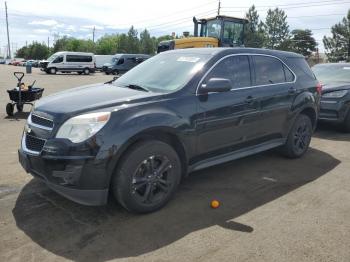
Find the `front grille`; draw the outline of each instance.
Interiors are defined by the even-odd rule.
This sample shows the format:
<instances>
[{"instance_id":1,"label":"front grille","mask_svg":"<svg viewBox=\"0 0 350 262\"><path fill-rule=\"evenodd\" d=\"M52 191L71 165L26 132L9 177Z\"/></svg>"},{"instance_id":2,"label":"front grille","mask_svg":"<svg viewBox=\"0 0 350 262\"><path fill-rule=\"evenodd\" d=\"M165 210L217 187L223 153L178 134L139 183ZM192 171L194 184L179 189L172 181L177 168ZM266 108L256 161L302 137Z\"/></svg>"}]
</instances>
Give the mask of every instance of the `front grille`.
<instances>
[{"instance_id":1,"label":"front grille","mask_svg":"<svg viewBox=\"0 0 350 262\"><path fill-rule=\"evenodd\" d=\"M32 151L41 152L42 148L43 148L46 141L43 139L38 138L30 135L26 134L25 141L26 148Z\"/></svg>"},{"instance_id":2,"label":"front grille","mask_svg":"<svg viewBox=\"0 0 350 262\"><path fill-rule=\"evenodd\" d=\"M32 113L31 118L32 123L42 126L49 128L53 128L53 124L54 125L52 120L47 119L34 114L33 115Z\"/></svg>"}]
</instances>

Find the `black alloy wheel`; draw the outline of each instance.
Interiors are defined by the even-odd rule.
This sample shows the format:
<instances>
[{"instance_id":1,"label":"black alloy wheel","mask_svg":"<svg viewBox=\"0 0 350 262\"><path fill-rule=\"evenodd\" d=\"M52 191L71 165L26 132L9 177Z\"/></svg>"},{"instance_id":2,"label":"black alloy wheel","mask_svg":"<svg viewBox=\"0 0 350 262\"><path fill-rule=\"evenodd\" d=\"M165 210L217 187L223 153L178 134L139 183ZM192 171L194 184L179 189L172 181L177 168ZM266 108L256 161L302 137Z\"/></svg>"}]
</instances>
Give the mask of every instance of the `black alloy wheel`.
<instances>
[{"instance_id":1,"label":"black alloy wheel","mask_svg":"<svg viewBox=\"0 0 350 262\"><path fill-rule=\"evenodd\" d=\"M132 193L137 200L142 204L149 204L153 205L159 202L169 193L169 189L173 182L170 175L170 171L172 167L171 163L166 156L154 156L149 156L149 157L140 163L133 176L132 183Z\"/></svg>"},{"instance_id":2,"label":"black alloy wheel","mask_svg":"<svg viewBox=\"0 0 350 262\"><path fill-rule=\"evenodd\" d=\"M149 140L144 142L138 143L130 148L122 159L113 180L112 188L114 195L117 200L123 207L132 212L143 213L151 212L160 208L168 202L174 194L181 178L181 162L175 150L168 144L164 142L156 140Z\"/></svg>"},{"instance_id":3,"label":"black alloy wheel","mask_svg":"<svg viewBox=\"0 0 350 262\"><path fill-rule=\"evenodd\" d=\"M289 134L285 145L281 148L284 155L290 158L298 158L305 154L309 147L313 133L313 129L311 119L306 115L300 114L296 119L291 129Z\"/></svg>"}]
</instances>

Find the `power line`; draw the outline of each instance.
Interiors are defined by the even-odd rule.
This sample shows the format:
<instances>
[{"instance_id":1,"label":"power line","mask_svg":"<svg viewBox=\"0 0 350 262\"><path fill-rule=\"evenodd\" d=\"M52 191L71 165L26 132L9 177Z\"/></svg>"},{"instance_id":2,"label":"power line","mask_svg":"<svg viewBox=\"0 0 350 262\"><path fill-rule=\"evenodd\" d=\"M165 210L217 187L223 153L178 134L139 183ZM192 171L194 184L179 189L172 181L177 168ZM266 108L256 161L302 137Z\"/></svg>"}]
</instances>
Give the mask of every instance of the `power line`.
<instances>
[{"instance_id":1,"label":"power line","mask_svg":"<svg viewBox=\"0 0 350 262\"><path fill-rule=\"evenodd\" d=\"M336 4L340 2L347 1L345 0L327 0L323 1L316 1L310 2L304 3L306 2L301 2L290 4L272 5L255 5L255 8L266 8L281 7L295 6L309 4L321 4L323 3ZM252 6L228 6L222 8L237 9L247 9L251 7Z\"/></svg>"}]
</instances>

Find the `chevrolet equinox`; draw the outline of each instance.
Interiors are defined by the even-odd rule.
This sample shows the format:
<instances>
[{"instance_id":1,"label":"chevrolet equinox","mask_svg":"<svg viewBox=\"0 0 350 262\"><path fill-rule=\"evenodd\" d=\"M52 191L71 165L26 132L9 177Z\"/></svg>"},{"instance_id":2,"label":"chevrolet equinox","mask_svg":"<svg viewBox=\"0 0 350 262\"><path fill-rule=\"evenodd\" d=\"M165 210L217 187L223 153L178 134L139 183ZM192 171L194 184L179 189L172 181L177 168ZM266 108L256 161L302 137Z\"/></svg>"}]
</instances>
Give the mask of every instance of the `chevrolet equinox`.
<instances>
[{"instance_id":1,"label":"chevrolet equinox","mask_svg":"<svg viewBox=\"0 0 350 262\"><path fill-rule=\"evenodd\" d=\"M168 51L154 56L114 81L75 88L49 96L38 101L29 116L24 129L19 156L20 163L27 172L44 181L51 189L76 202L88 205L104 205L110 192L121 205L129 211L143 213L157 210L167 203L174 194L182 177L191 172L267 150L278 147L283 154L291 158L300 157L307 151L318 116L321 87L303 57L289 52L244 48L203 48Z\"/></svg>"}]
</instances>

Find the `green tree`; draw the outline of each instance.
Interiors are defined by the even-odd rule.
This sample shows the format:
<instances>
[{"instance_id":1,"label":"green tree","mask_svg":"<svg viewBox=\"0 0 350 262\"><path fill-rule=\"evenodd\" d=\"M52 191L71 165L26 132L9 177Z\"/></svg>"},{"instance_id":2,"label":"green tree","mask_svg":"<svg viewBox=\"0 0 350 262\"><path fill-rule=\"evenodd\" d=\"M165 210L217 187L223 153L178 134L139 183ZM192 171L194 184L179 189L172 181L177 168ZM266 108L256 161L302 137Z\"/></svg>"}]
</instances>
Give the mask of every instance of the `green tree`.
<instances>
[{"instance_id":1,"label":"green tree","mask_svg":"<svg viewBox=\"0 0 350 262\"><path fill-rule=\"evenodd\" d=\"M131 26L131 27L128 32L127 35L128 44L127 53L139 53L140 45L140 43L138 37L138 31L133 27L135 26Z\"/></svg>"},{"instance_id":2,"label":"green tree","mask_svg":"<svg viewBox=\"0 0 350 262\"><path fill-rule=\"evenodd\" d=\"M49 55L49 50L45 44L44 43L34 42L33 43L27 46L25 46L16 51L16 57L22 57L26 59L32 59L39 60L47 58Z\"/></svg>"},{"instance_id":3,"label":"green tree","mask_svg":"<svg viewBox=\"0 0 350 262\"><path fill-rule=\"evenodd\" d=\"M316 51L317 44L315 39L312 36L312 31L308 29L303 30L299 29L296 29L291 32L292 35L291 40L292 51L299 53L306 57L311 57L309 56L313 53L312 52Z\"/></svg>"},{"instance_id":4,"label":"green tree","mask_svg":"<svg viewBox=\"0 0 350 262\"><path fill-rule=\"evenodd\" d=\"M327 56L329 61L334 62L346 60L350 62L350 10L349 8L347 16L343 18L341 22L332 26L331 30L332 36L328 37L324 36L323 41Z\"/></svg>"},{"instance_id":5,"label":"green tree","mask_svg":"<svg viewBox=\"0 0 350 262\"><path fill-rule=\"evenodd\" d=\"M287 21L287 16L283 10L277 8L273 10L269 9L267 15L266 20L264 24L264 29L266 33L266 47L272 49L281 49L285 50L289 48L289 43L287 46L286 44L290 37L289 32L289 27Z\"/></svg>"},{"instance_id":6,"label":"green tree","mask_svg":"<svg viewBox=\"0 0 350 262\"><path fill-rule=\"evenodd\" d=\"M248 47L252 47L259 48L263 47L264 43L264 36L263 23L260 21L258 13L254 5L250 7L245 17L247 18L249 22L246 26L245 35L244 40L245 38L245 46Z\"/></svg>"},{"instance_id":7,"label":"green tree","mask_svg":"<svg viewBox=\"0 0 350 262\"><path fill-rule=\"evenodd\" d=\"M140 33L140 52L146 54L154 54L155 52L155 46L154 42L146 28L144 31Z\"/></svg>"},{"instance_id":8,"label":"green tree","mask_svg":"<svg viewBox=\"0 0 350 262\"><path fill-rule=\"evenodd\" d=\"M113 54L117 53L117 45L119 37L119 35L115 34L111 35L106 35L102 37L97 41L96 46L96 54L112 55Z\"/></svg>"},{"instance_id":9,"label":"green tree","mask_svg":"<svg viewBox=\"0 0 350 262\"><path fill-rule=\"evenodd\" d=\"M131 53L131 49L132 50L129 45L129 39L127 35L125 34L120 34L118 38L117 45L117 53Z\"/></svg>"}]
</instances>

